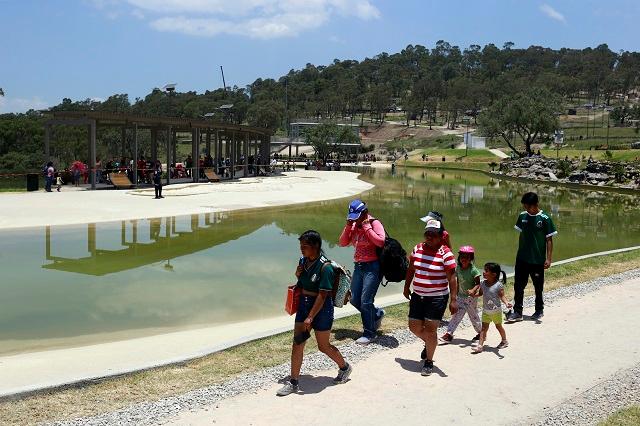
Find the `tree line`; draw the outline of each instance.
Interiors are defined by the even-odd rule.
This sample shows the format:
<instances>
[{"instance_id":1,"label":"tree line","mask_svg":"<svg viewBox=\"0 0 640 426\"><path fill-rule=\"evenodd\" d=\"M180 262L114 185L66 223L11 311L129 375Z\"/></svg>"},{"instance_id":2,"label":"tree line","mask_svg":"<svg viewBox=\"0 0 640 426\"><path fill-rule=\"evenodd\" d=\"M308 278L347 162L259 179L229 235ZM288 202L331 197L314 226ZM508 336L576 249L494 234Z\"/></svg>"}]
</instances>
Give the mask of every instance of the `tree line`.
<instances>
[{"instance_id":1,"label":"tree line","mask_svg":"<svg viewBox=\"0 0 640 426\"><path fill-rule=\"evenodd\" d=\"M619 104L614 116L623 122L640 114L637 106L623 103L640 86L640 52L614 52L606 44L582 49L554 49L538 46L518 49L509 41L500 48L493 44L482 46L474 44L464 49L441 40L432 49L419 45L410 45L395 54L383 53L361 61L336 59L329 65L308 64L302 69L292 70L277 79L259 78L245 87L220 88L200 94L193 92L166 92L156 88L143 98L129 99L128 94L114 94L102 102L89 99L76 101L66 98L51 110L88 110L198 118L207 116L217 120L268 128L285 133L289 122L305 119L334 122L346 120L363 122L367 118L383 122L389 111L402 110L407 121L431 122L440 116L452 129L465 112L477 118L480 128L486 135L502 137L513 145L513 135L517 133L525 143L525 149L558 126L553 117L568 103ZM42 130L30 123L39 116L32 111L25 114L5 114L0 117L0 169L7 165L3 158L13 152L21 153L21 159L13 158L13 163L31 158L34 152L41 152ZM77 136L78 142L61 150L62 157L82 154L84 139ZM72 132L67 137L74 140Z\"/></svg>"}]
</instances>

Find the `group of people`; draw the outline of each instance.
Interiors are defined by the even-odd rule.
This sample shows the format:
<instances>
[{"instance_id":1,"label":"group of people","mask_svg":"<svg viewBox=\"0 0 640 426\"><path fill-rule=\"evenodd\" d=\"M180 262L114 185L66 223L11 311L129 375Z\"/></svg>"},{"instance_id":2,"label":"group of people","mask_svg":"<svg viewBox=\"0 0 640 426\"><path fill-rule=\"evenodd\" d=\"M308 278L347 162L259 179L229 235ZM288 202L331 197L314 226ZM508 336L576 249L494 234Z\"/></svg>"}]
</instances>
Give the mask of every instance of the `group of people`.
<instances>
[{"instance_id":1,"label":"group of people","mask_svg":"<svg viewBox=\"0 0 640 426\"><path fill-rule=\"evenodd\" d=\"M539 208L537 193L529 192L522 196L521 202L524 209L517 218L515 228L519 233L519 247L516 255L513 305L505 297L506 275L499 263L489 262L484 264L482 270L475 265L475 248L467 244L458 247L457 259L452 250L451 238L444 225L442 214L433 210L420 219L424 224L423 240L415 245L408 258L409 263L402 294L409 300L408 325L411 332L425 343L420 355L422 362L421 375L430 376L434 369L434 356L438 345L452 342L457 328L465 315L469 316L476 335L471 340L473 354L482 354L490 326L493 322L501 337L497 349L507 348L509 344L503 324L504 308L511 309L506 319L507 323L516 323L523 320L524 291L531 277L535 291L535 313L530 317L538 322L544 315L543 291L545 270L551 266L553 250L553 237L558 233L551 217ZM314 330L319 350L331 358L339 368L333 383L340 384L347 382L353 369L337 348L330 343L330 334L334 317L332 294L336 272L322 249L322 238L316 231L310 230L299 236L301 254L295 274L298 286L302 288L294 326L290 378L277 393L280 397L299 392L299 378L305 342ZM386 311L375 306L375 297L381 282L380 263L380 251L385 245L387 234L381 221L371 215L365 202L355 199L350 203L346 223L338 240L340 246L354 246L354 269L351 282L351 303L360 313L363 332L355 343L365 345L375 342ZM448 306L451 315L446 332L438 339L437 332ZM479 316L477 304L482 297L482 312Z\"/></svg>"}]
</instances>

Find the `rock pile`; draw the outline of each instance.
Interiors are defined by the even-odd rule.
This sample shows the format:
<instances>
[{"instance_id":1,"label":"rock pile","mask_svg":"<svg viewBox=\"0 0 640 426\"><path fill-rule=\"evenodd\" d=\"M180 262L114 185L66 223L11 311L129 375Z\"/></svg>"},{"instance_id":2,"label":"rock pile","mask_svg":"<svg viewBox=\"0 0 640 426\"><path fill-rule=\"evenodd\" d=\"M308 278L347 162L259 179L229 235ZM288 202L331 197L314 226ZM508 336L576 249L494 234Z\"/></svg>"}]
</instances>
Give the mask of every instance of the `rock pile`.
<instances>
[{"instance_id":1,"label":"rock pile","mask_svg":"<svg viewBox=\"0 0 640 426\"><path fill-rule=\"evenodd\" d=\"M558 160L541 157L530 157L513 160L504 160L500 165L498 174L521 178L587 184L601 186L611 186L625 188L640 189L640 164L634 163L621 163L610 161L584 161L577 159Z\"/></svg>"}]
</instances>

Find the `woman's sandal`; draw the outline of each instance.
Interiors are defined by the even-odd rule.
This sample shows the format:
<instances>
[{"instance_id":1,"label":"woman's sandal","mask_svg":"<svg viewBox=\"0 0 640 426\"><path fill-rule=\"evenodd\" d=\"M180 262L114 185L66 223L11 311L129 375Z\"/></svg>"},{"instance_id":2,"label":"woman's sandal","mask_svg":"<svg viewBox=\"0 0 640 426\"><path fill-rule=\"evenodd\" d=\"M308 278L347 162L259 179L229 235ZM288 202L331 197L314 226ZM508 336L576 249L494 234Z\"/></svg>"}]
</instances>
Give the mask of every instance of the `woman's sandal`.
<instances>
[{"instance_id":1,"label":"woman's sandal","mask_svg":"<svg viewBox=\"0 0 640 426\"><path fill-rule=\"evenodd\" d=\"M479 345L472 349L471 353L474 354L478 354L483 352L483 346L479 346Z\"/></svg>"}]
</instances>

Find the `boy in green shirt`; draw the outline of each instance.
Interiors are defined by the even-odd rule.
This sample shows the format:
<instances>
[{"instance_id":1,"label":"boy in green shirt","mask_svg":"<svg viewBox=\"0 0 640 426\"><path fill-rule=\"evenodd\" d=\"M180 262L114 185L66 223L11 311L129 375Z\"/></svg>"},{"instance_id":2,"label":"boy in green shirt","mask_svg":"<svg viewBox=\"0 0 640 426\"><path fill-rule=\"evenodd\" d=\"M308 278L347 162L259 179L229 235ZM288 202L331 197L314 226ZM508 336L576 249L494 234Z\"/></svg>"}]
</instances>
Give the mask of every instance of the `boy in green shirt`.
<instances>
[{"instance_id":1,"label":"boy in green shirt","mask_svg":"<svg viewBox=\"0 0 640 426\"><path fill-rule=\"evenodd\" d=\"M543 317L544 304L543 302L544 270L549 268L552 262L553 236L557 234L556 228L550 216L538 208L538 194L530 192L523 195L521 202L524 210L518 217L515 228L520 233L518 250L516 258L514 284L514 309L507 322L522 321L524 290L528 283L529 276L531 277L535 292L535 312L531 318L536 321Z\"/></svg>"}]
</instances>

